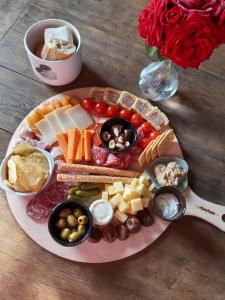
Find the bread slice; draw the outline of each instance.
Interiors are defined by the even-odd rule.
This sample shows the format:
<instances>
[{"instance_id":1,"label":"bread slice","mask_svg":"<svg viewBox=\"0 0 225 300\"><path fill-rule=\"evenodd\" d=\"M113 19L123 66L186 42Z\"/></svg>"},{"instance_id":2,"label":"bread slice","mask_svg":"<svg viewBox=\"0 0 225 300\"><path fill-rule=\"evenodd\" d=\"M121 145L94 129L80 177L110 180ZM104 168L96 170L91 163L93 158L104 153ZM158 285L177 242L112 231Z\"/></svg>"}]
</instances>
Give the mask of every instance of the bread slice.
<instances>
[{"instance_id":1,"label":"bread slice","mask_svg":"<svg viewBox=\"0 0 225 300\"><path fill-rule=\"evenodd\" d=\"M158 130L162 129L160 128L169 124L169 121L165 114L162 112L156 107L154 107L150 112L146 114L145 119L151 123L153 127L157 130Z\"/></svg>"},{"instance_id":2,"label":"bread slice","mask_svg":"<svg viewBox=\"0 0 225 300\"><path fill-rule=\"evenodd\" d=\"M126 91L123 91L120 95L119 100L118 98L117 104L121 105L123 107L130 109L132 109L135 102L137 98L137 97L130 93Z\"/></svg>"},{"instance_id":3,"label":"bread slice","mask_svg":"<svg viewBox=\"0 0 225 300\"><path fill-rule=\"evenodd\" d=\"M104 102L105 98L105 88L96 87L92 87L88 94L88 98L89 97L93 98L93 100L98 102L99 101L103 100Z\"/></svg>"},{"instance_id":4,"label":"bread slice","mask_svg":"<svg viewBox=\"0 0 225 300\"><path fill-rule=\"evenodd\" d=\"M122 92L112 88L105 88L104 100L109 104L114 105L116 105L121 93Z\"/></svg>"},{"instance_id":5,"label":"bread slice","mask_svg":"<svg viewBox=\"0 0 225 300\"><path fill-rule=\"evenodd\" d=\"M174 133L173 129L171 129L169 130L163 134L163 138L159 141L157 148L157 152L158 156L160 156L164 155L169 147L173 142L174 138Z\"/></svg>"},{"instance_id":6,"label":"bread slice","mask_svg":"<svg viewBox=\"0 0 225 300\"><path fill-rule=\"evenodd\" d=\"M139 114L144 118L145 118L145 116L155 107L151 105L149 101L139 98L137 98L134 103L133 107L132 108Z\"/></svg>"}]
</instances>

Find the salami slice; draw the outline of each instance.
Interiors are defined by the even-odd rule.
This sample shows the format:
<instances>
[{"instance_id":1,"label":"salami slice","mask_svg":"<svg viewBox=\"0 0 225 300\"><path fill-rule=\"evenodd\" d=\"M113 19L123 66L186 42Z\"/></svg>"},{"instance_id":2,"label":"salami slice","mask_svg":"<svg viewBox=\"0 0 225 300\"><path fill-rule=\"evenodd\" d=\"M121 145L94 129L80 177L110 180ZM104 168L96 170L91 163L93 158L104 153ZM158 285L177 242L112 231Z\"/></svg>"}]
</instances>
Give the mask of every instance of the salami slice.
<instances>
[{"instance_id":1,"label":"salami slice","mask_svg":"<svg viewBox=\"0 0 225 300\"><path fill-rule=\"evenodd\" d=\"M92 149L92 153L94 162L98 165L104 165L104 164L106 161L109 155L109 152L105 149L104 148L93 145Z\"/></svg>"},{"instance_id":2,"label":"salami slice","mask_svg":"<svg viewBox=\"0 0 225 300\"><path fill-rule=\"evenodd\" d=\"M62 202L64 200L69 187L69 185L61 182L55 182L51 187L44 191L40 193L29 201L26 208L27 215L35 221L38 222L46 222L51 211L57 204Z\"/></svg>"}]
</instances>

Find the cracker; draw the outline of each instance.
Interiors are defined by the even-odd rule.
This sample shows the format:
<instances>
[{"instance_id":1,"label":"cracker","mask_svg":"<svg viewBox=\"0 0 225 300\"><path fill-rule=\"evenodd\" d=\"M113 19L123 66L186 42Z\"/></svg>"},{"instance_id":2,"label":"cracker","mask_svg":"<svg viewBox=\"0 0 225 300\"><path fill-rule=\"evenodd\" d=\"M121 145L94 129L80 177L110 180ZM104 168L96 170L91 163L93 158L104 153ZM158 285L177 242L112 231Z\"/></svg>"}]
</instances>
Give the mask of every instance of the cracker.
<instances>
[{"instance_id":1,"label":"cracker","mask_svg":"<svg viewBox=\"0 0 225 300\"><path fill-rule=\"evenodd\" d=\"M151 160L154 160L158 155L157 150L159 142L163 139L164 134L162 134L158 136L153 142L154 142L151 148L151 154L150 152L151 158ZM148 153L147 154L148 156Z\"/></svg>"},{"instance_id":2,"label":"cracker","mask_svg":"<svg viewBox=\"0 0 225 300\"><path fill-rule=\"evenodd\" d=\"M130 109L132 109L136 99L138 98L134 95L126 91L123 91L120 95L119 99L117 100L117 104L123 107Z\"/></svg>"},{"instance_id":3,"label":"cracker","mask_svg":"<svg viewBox=\"0 0 225 300\"><path fill-rule=\"evenodd\" d=\"M153 142L154 141L151 141L144 150L141 154L139 158L139 164L142 169L147 163L147 159L146 154L149 149L150 149Z\"/></svg>"},{"instance_id":4,"label":"cracker","mask_svg":"<svg viewBox=\"0 0 225 300\"><path fill-rule=\"evenodd\" d=\"M171 129L169 130L163 134L163 137L158 144L157 150L158 156L162 156L166 152L168 148L173 142L174 137L174 133L173 129Z\"/></svg>"}]
</instances>

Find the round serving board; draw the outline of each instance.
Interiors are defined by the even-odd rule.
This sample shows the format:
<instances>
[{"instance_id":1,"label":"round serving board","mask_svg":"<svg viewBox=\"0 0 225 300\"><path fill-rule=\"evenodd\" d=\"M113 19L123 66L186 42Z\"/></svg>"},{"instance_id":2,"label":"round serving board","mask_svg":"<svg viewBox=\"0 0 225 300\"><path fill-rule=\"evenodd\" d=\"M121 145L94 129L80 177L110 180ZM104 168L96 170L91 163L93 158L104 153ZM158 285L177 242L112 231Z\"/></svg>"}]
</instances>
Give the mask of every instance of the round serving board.
<instances>
[{"instance_id":1,"label":"round serving board","mask_svg":"<svg viewBox=\"0 0 225 300\"><path fill-rule=\"evenodd\" d=\"M47 223L41 224L34 222L26 213L26 205L29 201L29 197L19 197L11 193L7 193L6 195L11 210L18 223L22 228L35 242L48 251L64 258L79 262L94 263L101 263L119 260L130 256L137 253L145 248L155 241L166 229L170 223L163 221L155 216L155 224L149 227L143 227L139 233L130 235L129 239L122 241L117 240L112 243L108 243L103 240L96 244L90 243L87 241L80 245L75 247L64 247L55 242L50 235L48 231ZM182 157L182 152L176 137L174 142L165 155L170 155ZM88 94L90 88L82 88L69 91L63 94L75 95L82 99ZM12 137L7 152L11 150L18 133L22 126L25 126L25 120L23 120ZM60 94L46 100L47 101L60 96Z\"/></svg>"}]
</instances>

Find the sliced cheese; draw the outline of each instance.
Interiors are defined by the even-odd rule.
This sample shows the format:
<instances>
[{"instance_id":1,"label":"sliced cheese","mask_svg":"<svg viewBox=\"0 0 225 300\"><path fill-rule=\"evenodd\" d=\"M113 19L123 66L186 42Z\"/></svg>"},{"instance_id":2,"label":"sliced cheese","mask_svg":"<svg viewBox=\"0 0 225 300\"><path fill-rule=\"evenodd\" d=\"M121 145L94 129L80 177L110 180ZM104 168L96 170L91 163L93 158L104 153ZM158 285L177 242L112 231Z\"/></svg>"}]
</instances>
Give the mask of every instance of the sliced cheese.
<instances>
[{"instance_id":1,"label":"sliced cheese","mask_svg":"<svg viewBox=\"0 0 225 300\"><path fill-rule=\"evenodd\" d=\"M76 127L70 118L69 119L67 113L66 115L67 110L71 108L71 105L70 105L59 108L53 112L55 113L57 120L58 120L60 125L62 129L61 131L67 131L69 129L74 128Z\"/></svg>"},{"instance_id":2,"label":"sliced cheese","mask_svg":"<svg viewBox=\"0 0 225 300\"><path fill-rule=\"evenodd\" d=\"M44 117L47 121L52 127L55 132L59 132L63 130L63 128L62 128L60 123L56 116L57 115L53 112L52 112L44 116Z\"/></svg>"},{"instance_id":3,"label":"sliced cheese","mask_svg":"<svg viewBox=\"0 0 225 300\"><path fill-rule=\"evenodd\" d=\"M35 124L38 129L43 137L44 141L49 144L51 144L55 142L56 140L56 134L53 128L47 120L47 119L44 118Z\"/></svg>"},{"instance_id":4,"label":"sliced cheese","mask_svg":"<svg viewBox=\"0 0 225 300\"><path fill-rule=\"evenodd\" d=\"M73 127L75 127L79 129L80 130L84 130L93 125L94 121L93 119L87 111L79 104L78 104L67 110L66 111L65 113L69 118L74 125Z\"/></svg>"}]
</instances>

